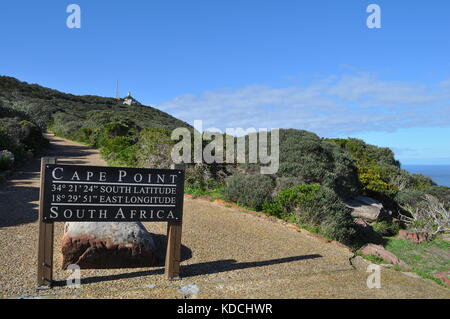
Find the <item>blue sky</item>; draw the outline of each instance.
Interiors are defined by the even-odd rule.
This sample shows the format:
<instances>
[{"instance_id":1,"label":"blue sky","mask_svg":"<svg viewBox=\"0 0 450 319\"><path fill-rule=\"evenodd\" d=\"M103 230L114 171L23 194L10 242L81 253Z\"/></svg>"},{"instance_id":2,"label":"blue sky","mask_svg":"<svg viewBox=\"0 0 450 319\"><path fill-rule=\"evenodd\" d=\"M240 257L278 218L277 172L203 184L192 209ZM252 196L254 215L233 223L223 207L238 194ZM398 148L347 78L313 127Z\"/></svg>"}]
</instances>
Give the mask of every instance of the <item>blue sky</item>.
<instances>
[{"instance_id":1,"label":"blue sky","mask_svg":"<svg viewBox=\"0 0 450 319\"><path fill-rule=\"evenodd\" d=\"M309 130L326 137L359 137L370 143L393 148L403 164L450 164L450 19L450 4L449 0L418 1L344 0L286 1L251 0L107 1L103 0L43 1L14 0L0 2L0 74L76 94L115 95L116 80L120 80L120 91L123 96L129 91L144 104L155 106L192 124L195 119L204 120L204 127L296 128ZM382 29L368 29L366 7L374 2L381 7ZM81 6L81 29L68 29L66 8L71 2Z\"/></svg>"}]
</instances>

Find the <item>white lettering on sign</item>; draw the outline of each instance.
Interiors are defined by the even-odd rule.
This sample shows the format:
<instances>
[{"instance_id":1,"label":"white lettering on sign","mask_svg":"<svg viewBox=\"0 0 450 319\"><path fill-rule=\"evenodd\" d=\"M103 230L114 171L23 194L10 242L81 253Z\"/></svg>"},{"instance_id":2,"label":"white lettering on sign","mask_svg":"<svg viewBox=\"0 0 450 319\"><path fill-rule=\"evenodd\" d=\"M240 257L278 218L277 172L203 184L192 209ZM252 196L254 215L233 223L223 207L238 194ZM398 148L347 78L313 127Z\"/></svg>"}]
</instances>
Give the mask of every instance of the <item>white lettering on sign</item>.
<instances>
[{"instance_id":1,"label":"white lettering on sign","mask_svg":"<svg viewBox=\"0 0 450 319\"><path fill-rule=\"evenodd\" d=\"M162 221L181 220L181 214L183 194L183 172L174 170L103 168L86 166L52 165L46 165L49 183L45 183L49 192L46 192L44 220L49 221L126 221L151 220Z\"/></svg>"},{"instance_id":2,"label":"white lettering on sign","mask_svg":"<svg viewBox=\"0 0 450 319\"><path fill-rule=\"evenodd\" d=\"M52 172L52 175L53 179L58 180L64 179L63 178L63 176L59 177L56 174L57 171L63 172L63 168L59 167L55 168Z\"/></svg>"}]
</instances>

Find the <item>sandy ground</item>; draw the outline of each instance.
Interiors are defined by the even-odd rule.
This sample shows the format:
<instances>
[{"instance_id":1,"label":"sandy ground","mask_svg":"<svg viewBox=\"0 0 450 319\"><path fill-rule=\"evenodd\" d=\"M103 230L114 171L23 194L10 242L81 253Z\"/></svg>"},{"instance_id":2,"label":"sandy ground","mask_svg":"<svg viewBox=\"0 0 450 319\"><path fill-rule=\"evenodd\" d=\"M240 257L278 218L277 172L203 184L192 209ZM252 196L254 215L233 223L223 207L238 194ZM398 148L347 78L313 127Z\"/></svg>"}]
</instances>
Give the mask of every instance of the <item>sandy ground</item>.
<instances>
[{"instance_id":1,"label":"sandy ground","mask_svg":"<svg viewBox=\"0 0 450 319\"><path fill-rule=\"evenodd\" d=\"M184 298L177 288L190 284L196 284L200 290L197 298L450 298L450 290L442 287L432 281L420 278L413 278L393 270L381 268L381 289L369 289L366 284L368 263L360 259L352 259L352 253L345 249L318 240L283 225L248 214L237 209L224 207L214 203L186 198L183 229L182 268L182 280L169 282L164 275L164 267L105 270L82 270L82 285L78 290L66 287L66 279L72 272L61 270L60 251L63 223L55 224L54 274L55 288L36 292L37 237L38 233L37 215L40 159L36 159L14 174L0 189L0 289L2 298ZM85 146L48 135L52 145L44 155L58 157L62 163L83 165L106 165L97 152ZM166 241L166 223L144 223L148 230L154 234L163 259Z\"/></svg>"}]
</instances>

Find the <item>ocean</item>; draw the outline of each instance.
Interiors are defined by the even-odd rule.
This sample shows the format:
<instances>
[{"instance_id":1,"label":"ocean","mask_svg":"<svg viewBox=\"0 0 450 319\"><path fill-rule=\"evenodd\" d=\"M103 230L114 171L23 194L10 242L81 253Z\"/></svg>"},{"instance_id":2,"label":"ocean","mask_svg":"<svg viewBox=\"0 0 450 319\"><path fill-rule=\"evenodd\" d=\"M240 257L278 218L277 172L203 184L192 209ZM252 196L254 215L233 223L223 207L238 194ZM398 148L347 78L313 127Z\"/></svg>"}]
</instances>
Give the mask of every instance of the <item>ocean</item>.
<instances>
[{"instance_id":1,"label":"ocean","mask_svg":"<svg viewBox=\"0 0 450 319\"><path fill-rule=\"evenodd\" d=\"M421 174L429 177L433 179L438 185L450 187L450 165L402 165L402 168L413 174Z\"/></svg>"}]
</instances>

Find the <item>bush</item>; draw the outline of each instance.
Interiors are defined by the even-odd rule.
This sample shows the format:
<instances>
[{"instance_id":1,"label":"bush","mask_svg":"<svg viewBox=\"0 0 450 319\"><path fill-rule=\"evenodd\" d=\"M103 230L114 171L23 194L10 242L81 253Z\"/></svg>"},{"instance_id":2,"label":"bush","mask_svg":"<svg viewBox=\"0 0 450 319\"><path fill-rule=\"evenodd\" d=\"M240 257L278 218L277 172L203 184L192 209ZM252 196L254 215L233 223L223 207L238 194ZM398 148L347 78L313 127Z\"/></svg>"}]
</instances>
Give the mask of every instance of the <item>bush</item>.
<instances>
[{"instance_id":1,"label":"bush","mask_svg":"<svg viewBox=\"0 0 450 319\"><path fill-rule=\"evenodd\" d=\"M337 240L346 243L350 241L355 234L355 229L351 212L334 192L333 190L317 185L299 185L289 189L284 190L277 195L273 201L268 202L263 205L264 212L285 219L289 219L291 215L296 218L297 223L311 228L315 228L321 234L331 239Z\"/></svg>"},{"instance_id":2,"label":"bush","mask_svg":"<svg viewBox=\"0 0 450 319\"><path fill-rule=\"evenodd\" d=\"M420 190L424 191L433 186L436 186L436 183L429 177L425 176L421 174L412 174L411 177L412 181L410 187L416 190Z\"/></svg>"},{"instance_id":3,"label":"bush","mask_svg":"<svg viewBox=\"0 0 450 319\"><path fill-rule=\"evenodd\" d=\"M128 124L121 122L109 122L103 126L102 132L103 132L105 138L111 138L125 136L129 135L130 130L130 126Z\"/></svg>"},{"instance_id":4,"label":"bush","mask_svg":"<svg viewBox=\"0 0 450 319\"><path fill-rule=\"evenodd\" d=\"M435 197L440 201L443 203L447 210L450 210L450 187L440 186L431 186L433 187L426 188L425 192Z\"/></svg>"},{"instance_id":5,"label":"bush","mask_svg":"<svg viewBox=\"0 0 450 319\"><path fill-rule=\"evenodd\" d=\"M273 201L268 201L264 203L263 207L263 211L268 214L280 218L287 218L294 213L295 209L300 206L302 202L309 201L313 200L315 193L320 190L320 185L314 184L316 185L299 185L291 188L285 189L276 196Z\"/></svg>"},{"instance_id":6,"label":"bush","mask_svg":"<svg viewBox=\"0 0 450 319\"><path fill-rule=\"evenodd\" d=\"M172 163L171 154L171 150L175 142L171 140L171 132L166 129L145 129L140 132L137 147L137 157L138 165L141 166L151 168L169 168Z\"/></svg>"},{"instance_id":7,"label":"bush","mask_svg":"<svg viewBox=\"0 0 450 319\"><path fill-rule=\"evenodd\" d=\"M100 151L102 155L111 165L115 165L136 166L136 150L133 139L129 137L121 136L110 138L102 139L101 147Z\"/></svg>"},{"instance_id":8,"label":"bush","mask_svg":"<svg viewBox=\"0 0 450 319\"><path fill-rule=\"evenodd\" d=\"M423 191L412 189L403 189L405 190L401 190L396 194L395 199L395 201L402 207L416 207L420 201L422 201L425 194Z\"/></svg>"},{"instance_id":9,"label":"bush","mask_svg":"<svg viewBox=\"0 0 450 319\"><path fill-rule=\"evenodd\" d=\"M11 137L4 129L0 128L0 149L9 150L11 150L10 151L16 147L14 140Z\"/></svg>"},{"instance_id":10,"label":"bush","mask_svg":"<svg viewBox=\"0 0 450 319\"><path fill-rule=\"evenodd\" d=\"M380 200L380 196L377 196L377 194L390 198L394 197L398 191L398 188L394 185L383 179L382 174L383 173L381 167L375 165L371 166L358 166L359 178L364 187L366 194L376 197Z\"/></svg>"},{"instance_id":11,"label":"bush","mask_svg":"<svg viewBox=\"0 0 450 319\"><path fill-rule=\"evenodd\" d=\"M270 199L274 186L273 180L268 175L254 175L238 173L225 179L225 185L223 191L223 195L226 200L235 202L240 205L253 208L257 210L261 209L264 202Z\"/></svg>"},{"instance_id":12,"label":"bush","mask_svg":"<svg viewBox=\"0 0 450 319\"><path fill-rule=\"evenodd\" d=\"M0 170L7 170L12 168L14 164L14 160L15 161L13 153L7 150L2 150L4 151L0 151Z\"/></svg>"},{"instance_id":13,"label":"bush","mask_svg":"<svg viewBox=\"0 0 450 319\"><path fill-rule=\"evenodd\" d=\"M409 228L421 232L426 232L435 235L442 232L446 232L450 231L450 212L440 200L432 195L426 194L423 199L415 208L407 207L407 209L412 218L407 216L402 216L407 223Z\"/></svg>"},{"instance_id":14,"label":"bush","mask_svg":"<svg viewBox=\"0 0 450 319\"><path fill-rule=\"evenodd\" d=\"M359 193L360 187L357 173L357 169L353 160L347 153L334 144L325 141L313 133L301 130L289 129L281 129L279 132L279 170L273 177L276 181L276 192L281 191L287 187L291 187L300 184L319 184L334 190L341 198L350 198L355 196ZM243 170L247 173L259 173L261 164L245 164L237 166L239 170ZM269 142L271 134L269 132L268 137ZM248 152L248 142L247 144L247 154Z\"/></svg>"},{"instance_id":15,"label":"bush","mask_svg":"<svg viewBox=\"0 0 450 319\"><path fill-rule=\"evenodd\" d=\"M23 120L17 117L12 118L4 117L0 119L0 150L4 150L9 152L13 155L13 159L11 162L9 155L5 157L2 164L3 169L7 169L12 168L13 164L15 165L23 163L26 160L32 157L38 150L44 146L47 142L43 136L41 130L35 125L27 120Z\"/></svg>"},{"instance_id":16,"label":"bush","mask_svg":"<svg viewBox=\"0 0 450 319\"><path fill-rule=\"evenodd\" d=\"M373 145L367 144L362 140L353 138L343 139L335 138L337 139L326 139L329 141L339 146L343 149L350 153L355 161L359 163L368 164L376 164L380 166L393 166L400 169L400 164L394 157L394 153L389 148L385 148L379 147Z\"/></svg>"},{"instance_id":17,"label":"bush","mask_svg":"<svg viewBox=\"0 0 450 319\"><path fill-rule=\"evenodd\" d=\"M382 236L393 236L397 235L400 229L400 227L398 223L394 223L385 221L381 221L379 222L375 222L371 223L371 225L374 231L378 233Z\"/></svg>"},{"instance_id":18,"label":"bush","mask_svg":"<svg viewBox=\"0 0 450 319\"><path fill-rule=\"evenodd\" d=\"M185 177L185 182L186 186L192 189L196 189L196 190L201 192L205 192L220 188L223 184L222 180L219 180L213 177L213 173L208 165L202 164L194 164L186 166Z\"/></svg>"}]
</instances>

